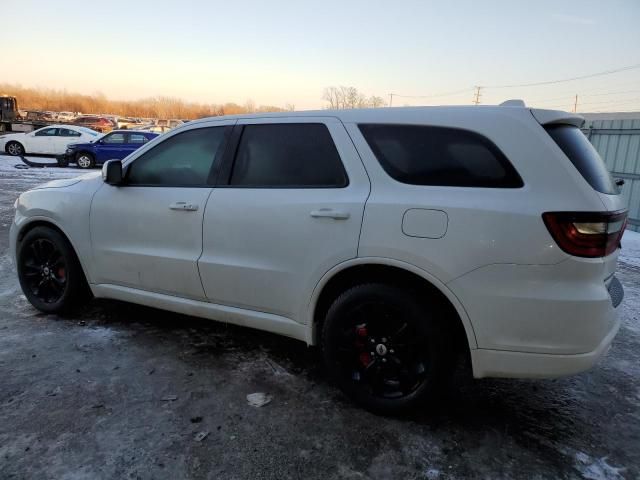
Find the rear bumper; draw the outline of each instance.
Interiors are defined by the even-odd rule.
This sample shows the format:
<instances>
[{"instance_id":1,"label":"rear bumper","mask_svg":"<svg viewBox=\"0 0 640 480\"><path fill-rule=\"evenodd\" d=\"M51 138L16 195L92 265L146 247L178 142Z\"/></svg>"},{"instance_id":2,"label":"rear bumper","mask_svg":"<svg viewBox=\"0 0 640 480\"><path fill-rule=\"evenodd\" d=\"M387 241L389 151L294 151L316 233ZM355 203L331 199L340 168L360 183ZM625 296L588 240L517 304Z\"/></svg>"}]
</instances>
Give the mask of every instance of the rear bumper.
<instances>
[{"instance_id":1,"label":"rear bumper","mask_svg":"<svg viewBox=\"0 0 640 480\"><path fill-rule=\"evenodd\" d=\"M533 378L550 378L561 377L576 374L590 369L607 353L614 338L620 328L620 321L617 317L613 327L595 350L587 353L570 355L552 354L543 354L479 349L470 351L473 367L473 374L475 378L492 377Z\"/></svg>"},{"instance_id":2,"label":"rear bumper","mask_svg":"<svg viewBox=\"0 0 640 480\"><path fill-rule=\"evenodd\" d=\"M447 284L463 305L469 316L477 341L477 349L471 352L475 377L514 377L535 378L564 376L587 370L605 353L619 328L618 309L624 295L621 283L613 276L603 281L604 266L601 259L570 260L554 265L514 265L496 264L478 269Z\"/></svg>"}]
</instances>

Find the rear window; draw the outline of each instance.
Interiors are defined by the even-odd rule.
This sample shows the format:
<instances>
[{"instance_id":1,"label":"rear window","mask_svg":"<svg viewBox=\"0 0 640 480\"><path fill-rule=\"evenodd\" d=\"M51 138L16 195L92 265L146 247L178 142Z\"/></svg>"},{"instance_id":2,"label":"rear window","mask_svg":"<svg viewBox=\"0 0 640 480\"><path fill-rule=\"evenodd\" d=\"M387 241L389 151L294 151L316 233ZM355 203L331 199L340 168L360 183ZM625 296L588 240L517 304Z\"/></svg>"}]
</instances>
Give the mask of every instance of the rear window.
<instances>
[{"instance_id":1,"label":"rear window","mask_svg":"<svg viewBox=\"0 0 640 480\"><path fill-rule=\"evenodd\" d=\"M615 195L619 193L616 186L603 161L596 150L585 136L580 129L574 126L566 125L549 125L544 128L584 178L595 190L602 193Z\"/></svg>"},{"instance_id":2,"label":"rear window","mask_svg":"<svg viewBox=\"0 0 640 480\"><path fill-rule=\"evenodd\" d=\"M522 180L504 154L491 142L480 134L465 130L441 127L410 125L360 124L359 128L383 168L392 178L403 183L417 185L499 188L518 188L523 186Z\"/></svg>"}]
</instances>

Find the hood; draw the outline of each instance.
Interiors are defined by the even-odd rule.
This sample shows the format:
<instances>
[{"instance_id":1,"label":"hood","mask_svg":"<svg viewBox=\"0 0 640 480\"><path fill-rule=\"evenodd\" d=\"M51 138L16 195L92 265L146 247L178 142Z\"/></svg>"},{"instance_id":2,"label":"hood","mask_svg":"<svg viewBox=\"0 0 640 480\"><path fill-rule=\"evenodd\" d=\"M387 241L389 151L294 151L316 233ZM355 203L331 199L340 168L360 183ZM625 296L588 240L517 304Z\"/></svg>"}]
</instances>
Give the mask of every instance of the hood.
<instances>
[{"instance_id":1,"label":"hood","mask_svg":"<svg viewBox=\"0 0 640 480\"><path fill-rule=\"evenodd\" d=\"M24 137L25 133L23 132L18 132L14 133L7 134L0 136L0 142L5 142L8 140L12 139L16 139Z\"/></svg>"},{"instance_id":2,"label":"hood","mask_svg":"<svg viewBox=\"0 0 640 480\"><path fill-rule=\"evenodd\" d=\"M67 146L67 147L72 149L81 147L91 145L96 141L94 140L87 140L89 141L70 143Z\"/></svg>"},{"instance_id":3,"label":"hood","mask_svg":"<svg viewBox=\"0 0 640 480\"><path fill-rule=\"evenodd\" d=\"M74 178L68 179L64 179L54 180L38 186L34 187L33 190L40 189L59 188L63 188L71 186L76 184L82 181L89 180L101 176L100 170L95 172L91 172Z\"/></svg>"}]
</instances>

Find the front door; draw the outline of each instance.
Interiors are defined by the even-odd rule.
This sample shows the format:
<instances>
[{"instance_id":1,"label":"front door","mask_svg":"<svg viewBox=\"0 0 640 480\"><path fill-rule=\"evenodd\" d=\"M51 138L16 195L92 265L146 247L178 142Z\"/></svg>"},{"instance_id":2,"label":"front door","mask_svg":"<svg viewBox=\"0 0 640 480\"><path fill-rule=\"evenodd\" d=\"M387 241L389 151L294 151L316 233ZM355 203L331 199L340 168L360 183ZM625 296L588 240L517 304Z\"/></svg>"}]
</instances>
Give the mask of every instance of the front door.
<instances>
[{"instance_id":1,"label":"front door","mask_svg":"<svg viewBox=\"0 0 640 480\"><path fill-rule=\"evenodd\" d=\"M212 191L217 163L222 157L232 122L212 122L169 133L166 139L148 149L144 148L125 164L125 185L119 186L103 185L94 196L90 217L90 224L94 265L93 279L95 283L117 285L194 299L206 299L198 272L197 262L202 250L202 222L207 200Z\"/></svg>"},{"instance_id":2,"label":"front door","mask_svg":"<svg viewBox=\"0 0 640 480\"><path fill-rule=\"evenodd\" d=\"M108 160L113 159L122 159L126 156L125 151L127 138L127 134L122 132L113 132L106 135L98 141L100 146L97 150L97 163L103 163Z\"/></svg>"},{"instance_id":3,"label":"front door","mask_svg":"<svg viewBox=\"0 0 640 480\"><path fill-rule=\"evenodd\" d=\"M25 148L28 153L47 154L47 153L51 154L55 149L55 139L57 138L58 128L54 127L46 127L29 134L30 137Z\"/></svg>"},{"instance_id":4,"label":"front door","mask_svg":"<svg viewBox=\"0 0 640 480\"><path fill-rule=\"evenodd\" d=\"M333 117L297 117L291 118L239 120L232 138L239 137L235 158L230 168L224 165L221 183L209 198L204 218L204 247L199 267L207 298L215 303L275 314L303 322L311 293L322 276L335 265L356 257L364 206L370 188L368 178L360 159L341 122Z\"/></svg>"}]
</instances>

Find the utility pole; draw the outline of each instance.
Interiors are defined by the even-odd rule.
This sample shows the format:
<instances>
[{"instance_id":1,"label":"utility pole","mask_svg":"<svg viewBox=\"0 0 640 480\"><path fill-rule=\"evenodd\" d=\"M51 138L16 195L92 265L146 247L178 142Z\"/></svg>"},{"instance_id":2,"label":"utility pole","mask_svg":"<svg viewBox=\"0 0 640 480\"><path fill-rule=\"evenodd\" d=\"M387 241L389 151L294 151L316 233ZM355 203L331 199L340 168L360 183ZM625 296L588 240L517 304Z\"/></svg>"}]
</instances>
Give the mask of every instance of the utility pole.
<instances>
[{"instance_id":1,"label":"utility pole","mask_svg":"<svg viewBox=\"0 0 640 480\"><path fill-rule=\"evenodd\" d=\"M474 96L474 100L473 98L472 103L474 103L476 105L480 104L481 90L484 87L478 86L475 87L476 90Z\"/></svg>"},{"instance_id":2,"label":"utility pole","mask_svg":"<svg viewBox=\"0 0 640 480\"><path fill-rule=\"evenodd\" d=\"M389 94L390 98L389 103L389 107L392 107L393 97L394 94L392 93Z\"/></svg>"},{"instance_id":3,"label":"utility pole","mask_svg":"<svg viewBox=\"0 0 640 480\"><path fill-rule=\"evenodd\" d=\"M577 111L578 97L577 93L575 96L575 98L573 110L574 113L578 112Z\"/></svg>"}]
</instances>

